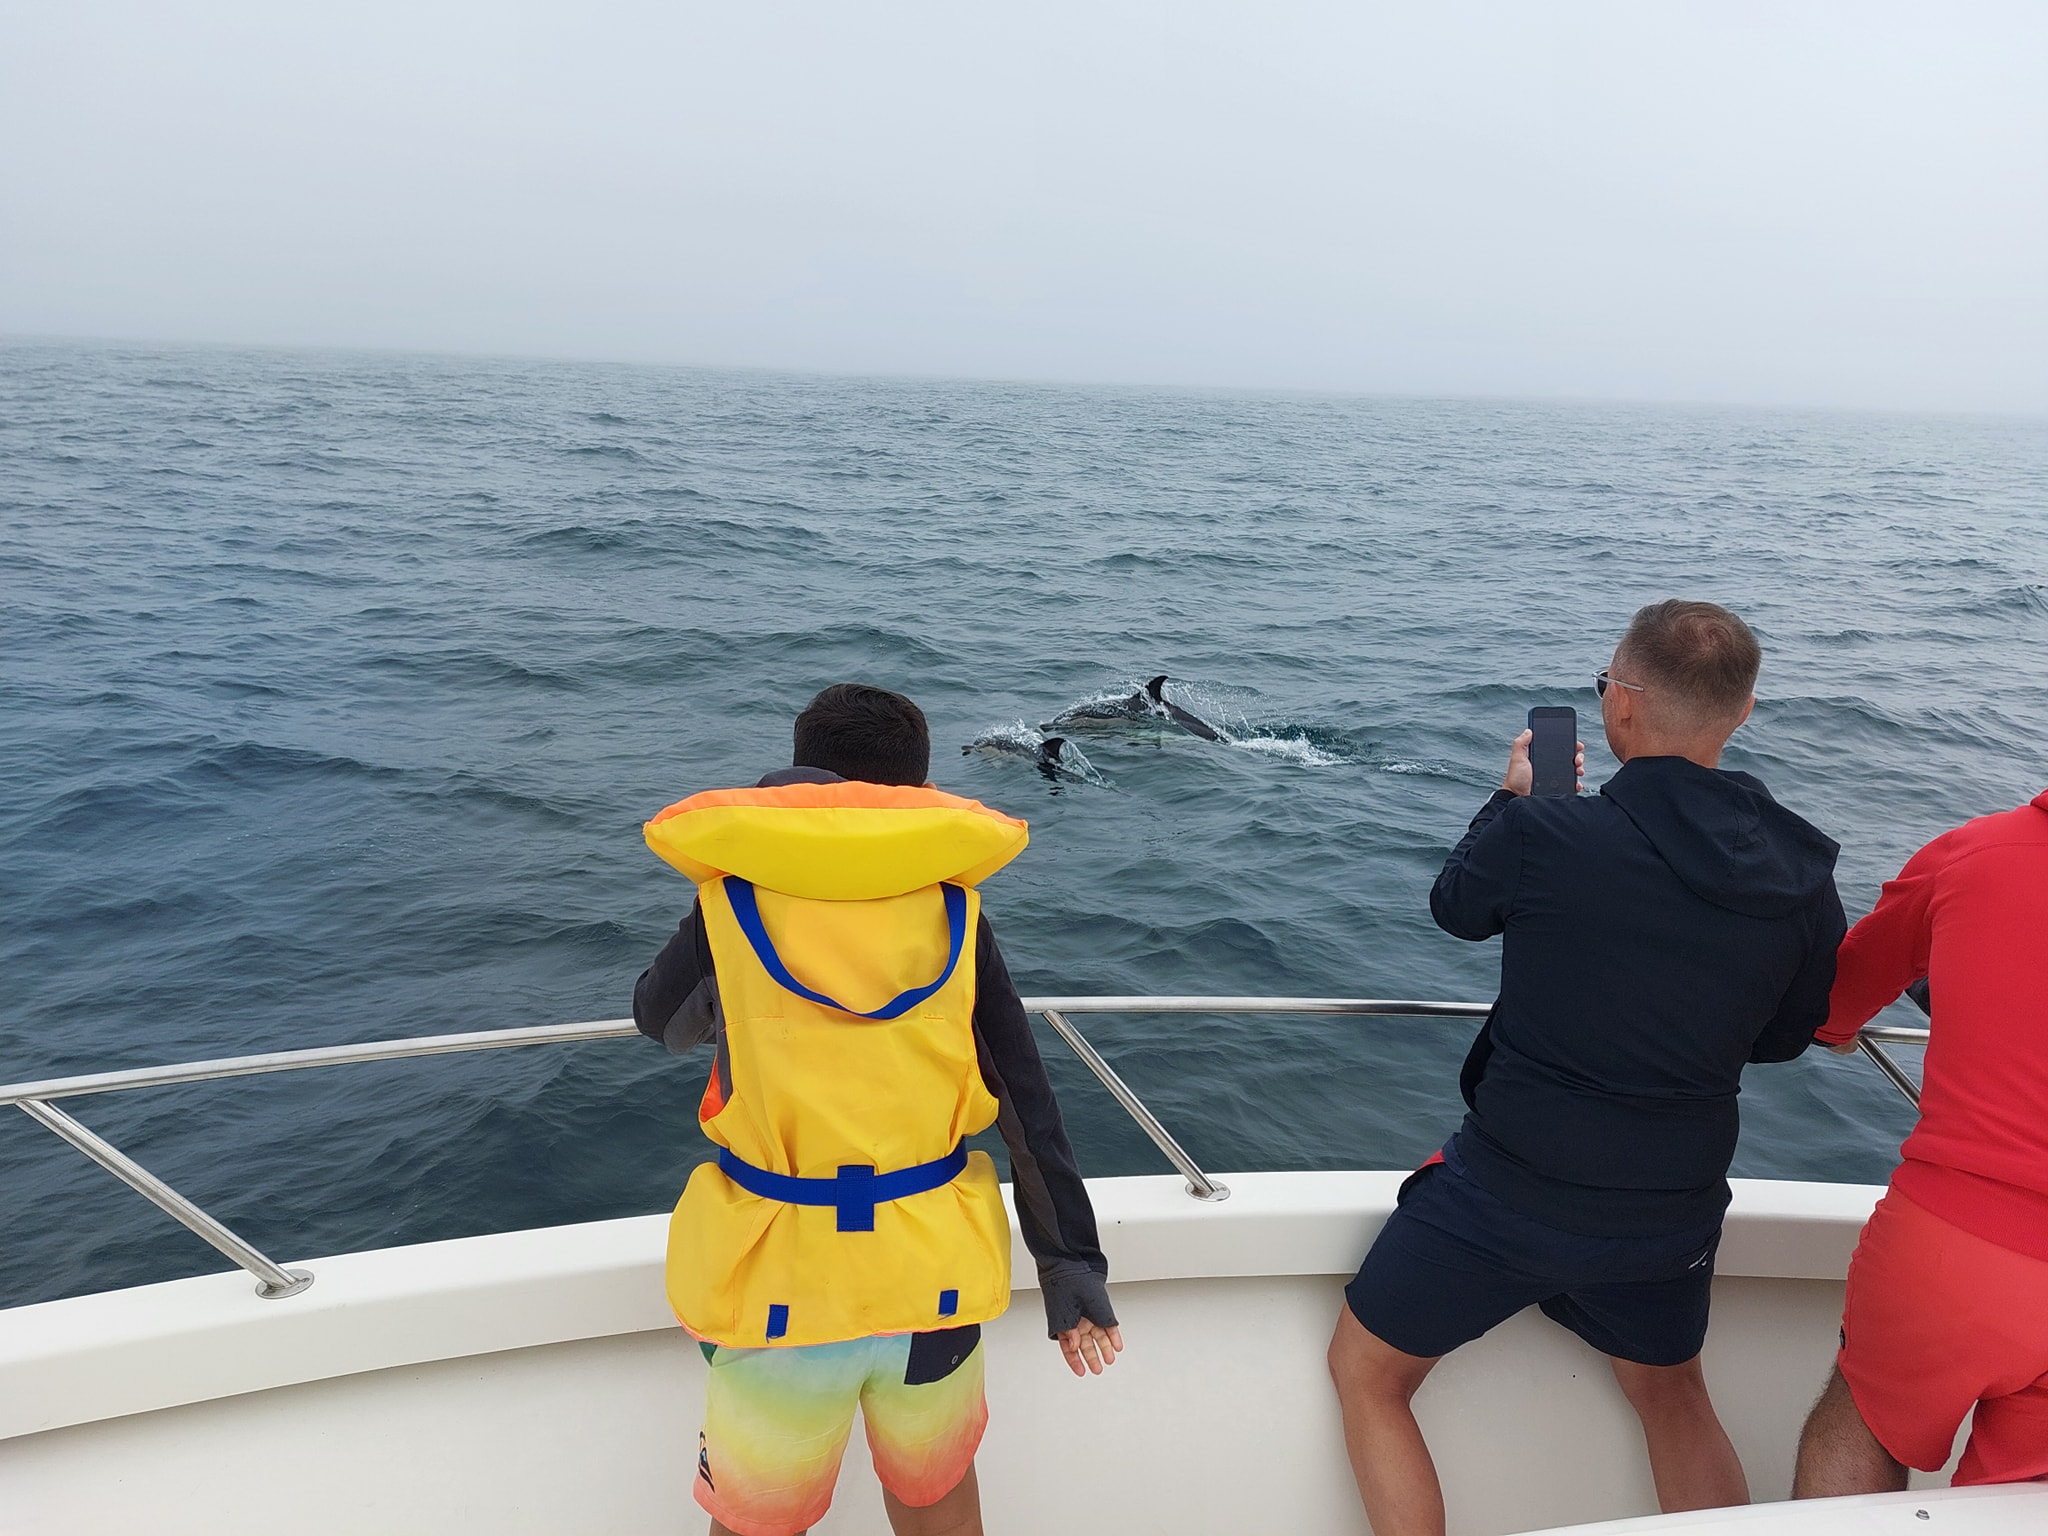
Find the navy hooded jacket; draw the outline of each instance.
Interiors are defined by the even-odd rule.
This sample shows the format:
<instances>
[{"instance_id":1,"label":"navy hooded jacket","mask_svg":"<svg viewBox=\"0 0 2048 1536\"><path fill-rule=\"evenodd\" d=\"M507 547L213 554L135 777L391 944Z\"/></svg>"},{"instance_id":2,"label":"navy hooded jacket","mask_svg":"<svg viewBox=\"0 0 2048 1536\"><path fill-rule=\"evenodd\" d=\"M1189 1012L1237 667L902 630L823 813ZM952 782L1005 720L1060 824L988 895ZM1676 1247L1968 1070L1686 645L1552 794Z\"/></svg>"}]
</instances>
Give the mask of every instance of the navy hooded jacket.
<instances>
[{"instance_id":1,"label":"navy hooded jacket","mask_svg":"<svg viewBox=\"0 0 2048 1536\"><path fill-rule=\"evenodd\" d=\"M1628 761L1597 795L1536 798L1497 792L1475 818L1433 887L1430 909L1443 930L1470 941L1503 935L1501 992L1467 1059L1460 1082L1469 1111L1457 1144L1470 1175L1504 1203L1550 1226L1590 1236L1653 1236L1713 1223L1731 1198L1725 1178L1738 1137L1737 1092L1745 1063L1796 1058L1826 1020L1837 947L1847 926L1832 875L1839 846L1772 799L1758 779L1669 756Z\"/></svg>"}]
</instances>

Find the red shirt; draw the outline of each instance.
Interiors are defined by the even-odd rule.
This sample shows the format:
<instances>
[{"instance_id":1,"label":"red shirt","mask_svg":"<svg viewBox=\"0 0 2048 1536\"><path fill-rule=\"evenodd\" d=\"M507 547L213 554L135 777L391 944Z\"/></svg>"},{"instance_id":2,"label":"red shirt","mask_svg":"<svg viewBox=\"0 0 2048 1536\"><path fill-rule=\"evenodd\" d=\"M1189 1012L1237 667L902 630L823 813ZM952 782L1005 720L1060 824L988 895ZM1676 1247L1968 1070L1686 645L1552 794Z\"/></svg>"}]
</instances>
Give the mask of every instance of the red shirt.
<instances>
[{"instance_id":1,"label":"red shirt","mask_svg":"<svg viewBox=\"0 0 2048 1536\"><path fill-rule=\"evenodd\" d=\"M1891 1187L1957 1227L2014 1251L2048 1261L2048 790L2024 807L1972 821L1929 842L1885 887L1876 908L1850 931L1840 948L1828 1022L1815 1038L1830 1044L1845 1042L1908 985L1925 975L1934 1012L1917 1127L1905 1141Z\"/></svg>"}]
</instances>

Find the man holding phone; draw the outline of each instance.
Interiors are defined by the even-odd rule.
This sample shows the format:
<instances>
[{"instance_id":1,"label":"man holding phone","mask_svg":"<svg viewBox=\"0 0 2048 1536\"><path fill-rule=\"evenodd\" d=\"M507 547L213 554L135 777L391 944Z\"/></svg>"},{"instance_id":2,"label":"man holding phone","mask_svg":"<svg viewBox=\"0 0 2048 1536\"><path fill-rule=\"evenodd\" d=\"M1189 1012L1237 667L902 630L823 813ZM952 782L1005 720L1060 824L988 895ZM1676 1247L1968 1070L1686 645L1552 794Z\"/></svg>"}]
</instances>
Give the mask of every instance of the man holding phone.
<instances>
[{"instance_id":1,"label":"man holding phone","mask_svg":"<svg viewBox=\"0 0 2048 1536\"><path fill-rule=\"evenodd\" d=\"M1838 845L1772 799L1758 779L1717 766L1729 737L1749 717L1762 652L1746 623L1717 604L1671 600L1639 610L1597 683L1607 741L1623 767L1595 797L1577 794L1582 761L1568 732L1556 746L1542 739L1558 722L1538 718L1513 744L1502 785L1475 817L1432 889L1432 915L1449 934L1472 941L1503 935L1501 991L1460 1075L1468 1113L1459 1130L1413 1179L1349 1287L1329 1353L1354 1472L1376 1536L1442 1536L1443 1497L1409 1402L1439 1358L1533 1303L1607 1357L1641 1421L1661 1507L1667 1512L1748 1502L1745 1474L1709 1400L1699 1362L1737 1124L1736 1096L1745 1063L1796 1058L1826 1020L1836 949L1847 926L1832 875Z\"/></svg>"}]
</instances>

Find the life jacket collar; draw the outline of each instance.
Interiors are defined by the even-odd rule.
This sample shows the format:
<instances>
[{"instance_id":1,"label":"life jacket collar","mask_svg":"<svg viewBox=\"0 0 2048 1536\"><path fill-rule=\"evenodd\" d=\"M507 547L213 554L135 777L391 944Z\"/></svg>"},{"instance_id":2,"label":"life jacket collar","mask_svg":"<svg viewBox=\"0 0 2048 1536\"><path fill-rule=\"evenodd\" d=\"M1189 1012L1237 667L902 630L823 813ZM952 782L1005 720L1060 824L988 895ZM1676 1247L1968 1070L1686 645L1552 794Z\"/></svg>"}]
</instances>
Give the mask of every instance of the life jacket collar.
<instances>
[{"instance_id":1,"label":"life jacket collar","mask_svg":"<svg viewBox=\"0 0 2048 1536\"><path fill-rule=\"evenodd\" d=\"M845 782L706 791L669 806L643 826L649 848L698 885L731 874L768 890L808 900L859 901L900 896L944 882L971 888L1021 854L1028 841L1027 824L968 799L930 788Z\"/></svg>"}]
</instances>

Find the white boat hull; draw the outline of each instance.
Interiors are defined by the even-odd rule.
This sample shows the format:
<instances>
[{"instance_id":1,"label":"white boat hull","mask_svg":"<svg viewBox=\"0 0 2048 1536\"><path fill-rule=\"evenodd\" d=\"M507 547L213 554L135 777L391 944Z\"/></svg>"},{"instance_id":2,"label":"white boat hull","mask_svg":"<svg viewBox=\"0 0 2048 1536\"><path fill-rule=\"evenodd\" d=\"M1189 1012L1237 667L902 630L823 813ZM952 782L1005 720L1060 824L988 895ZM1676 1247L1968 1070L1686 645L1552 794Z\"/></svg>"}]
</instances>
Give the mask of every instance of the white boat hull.
<instances>
[{"instance_id":1,"label":"white boat hull","mask_svg":"<svg viewBox=\"0 0 2048 1536\"><path fill-rule=\"evenodd\" d=\"M298 1536L333 1532L668 1533L700 1526L690 1491L703 1380L702 1356L667 1313L660 1278L666 1219L647 1217L314 1260L315 1286L287 1301L260 1301L239 1272L0 1312L0 1530L85 1535L288 1528ZM1400 1173L1231 1174L1232 1199L1210 1206L1187 1199L1174 1177L1092 1183L1130 1350L1105 1378L1074 1381L1047 1339L1034 1293L986 1330L992 1422L979 1465L991 1532L1365 1532L1321 1359L1348 1276L1392 1204ZM1598 1355L1532 1311L1445 1361L1418 1399L1458 1536L1485 1536L1655 1512L1639 1431ZM1798 1427L1830 1368L1848 1256L1877 1189L1739 1180L1720 1262L1706 1364L1712 1390L1760 1500L1786 1497ZM2048 1488L1940 1498L1941 1526L1880 1500L1787 1507L1797 1530L1971 1536L2048 1528ZM857 1435L825 1533L884 1533L879 1497ZM1725 1536L1779 1536L1779 1526L1733 1524Z\"/></svg>"}]
</instances>

